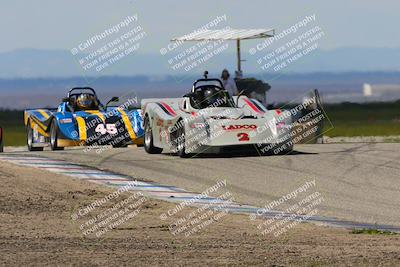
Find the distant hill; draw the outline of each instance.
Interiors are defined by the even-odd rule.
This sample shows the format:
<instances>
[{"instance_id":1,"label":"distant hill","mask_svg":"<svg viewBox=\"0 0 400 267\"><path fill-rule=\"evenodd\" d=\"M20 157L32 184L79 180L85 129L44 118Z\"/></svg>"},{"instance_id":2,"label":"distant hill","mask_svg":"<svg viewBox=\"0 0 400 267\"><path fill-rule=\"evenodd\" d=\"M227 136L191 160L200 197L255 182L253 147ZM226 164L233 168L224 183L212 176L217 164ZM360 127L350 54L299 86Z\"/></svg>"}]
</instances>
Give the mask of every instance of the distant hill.
<instances>
[{"instance_id":1,"label":"distant hill","mask_svg":"<svg viewBox=\"0 0 400 267\"><path fill-rule=\"evenodd\" d=\"M312 53L308 56L304 56L293 64L285 71L301 73L320 72L352 72L356 71L360 72L373 71L400 71L400 48L341 48L332 50L318 50ZM51 50L22 49L3 53L0 53L0 78L23 78L84 76L89 74L84 72L70 52L65 50ZM185 72L175 72L168 65L167 58L157 53L152 54L134 54L122 59L118 62L100 73L101 76L108 75L128 76L141 75L157 76L172 75L185 75ZM188 75L200 74L205 68L211 72L219 72L226 67L233 71L235 64L235 55L231 53L224 53L214 58L194 71L190 71ZM256 62L257 58L253 58L243 49L243 59L248 60L242 63L245 73L260 73L261 71Z\"/></svg>"},{"instance_id":2,"label":"distant hill","mask_svg":"<svg viewBox=\"0 0 400 267\"><path fill-rule=\"evenodd\" d=\"M179 97L190 90L192 83L198 76L168 76L156 78L142 75L129 77L117 76L106 76L91 80L90 84L84 77L52 78L34 78L0 79L0 108L19 108L55 106L71 87L89 85L96 89L101 99L105 100L112 96L119 96L129 93L135 93L139 98L158 97ZM267 96L267 103L292 101L311 89L319 89L325 100L334 102L347 101L366 101L362 95L362 88L364 83L375 84L400 84L400 72L351 72L337 73L317 72L319 73L291 74L286 74L278 77L274 74L248 74L249 77L256 77L269 83L272 87Z\"/></svg>"}]
</instances>

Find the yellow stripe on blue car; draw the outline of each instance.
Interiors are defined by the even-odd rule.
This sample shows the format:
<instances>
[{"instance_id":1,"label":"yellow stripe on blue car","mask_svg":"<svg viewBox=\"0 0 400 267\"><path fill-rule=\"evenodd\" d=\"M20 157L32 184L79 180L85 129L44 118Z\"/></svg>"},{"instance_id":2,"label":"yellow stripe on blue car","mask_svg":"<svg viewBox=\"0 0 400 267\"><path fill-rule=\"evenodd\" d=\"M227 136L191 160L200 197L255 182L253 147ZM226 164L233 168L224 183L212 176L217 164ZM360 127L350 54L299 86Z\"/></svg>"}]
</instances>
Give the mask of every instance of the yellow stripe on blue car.
<instances>
[{"instance_id":1,"label":"yellow stripe on blue car","mask_svg":"<svg viewBox=\"0 0 400 267\"><path fill-rule=\"evenodd\" d=\"M78 125L79 134L80 140L85 141L86 141L87 137L86 126L85 120L81 117L76 116L76 118Z\"/></svg>"},{"instance_id":2,"label":"yellow stripe on blue car","mask_svg":"<svg viewBox=\"0 0 400 267\"><path fill-rule=\"evenodd\" d=\"M118 108L118 112L119 111L121 115L126 128L128 131L130 137L132 141L135 141L136 139L136 135L134 131L130 120L128 116L125 111L120 108Z\"/></svg>"},{"instance_id":3,"label":"yellow stripe on blue car","mask_svg":"<svg viewBox=\"0 0 400 267\"><path fill-rule=\"evenodd\" d=\"M50 117L48 113L44 110L42 109L38 109L38 111L46 120Z\"/></svg>"},{"instance_id":4,"label":"yellow stripe on blue car","mask_svg":"<svg viewBox=\"0 0 400 267\"><path fill-rule=\"evenodd\" d=\"M85 110L85 112L90 114L98 116L103 122L105 122L105 118L104 113L103 115L100 111L94 110Z\"/></svg>"}]
</instances>

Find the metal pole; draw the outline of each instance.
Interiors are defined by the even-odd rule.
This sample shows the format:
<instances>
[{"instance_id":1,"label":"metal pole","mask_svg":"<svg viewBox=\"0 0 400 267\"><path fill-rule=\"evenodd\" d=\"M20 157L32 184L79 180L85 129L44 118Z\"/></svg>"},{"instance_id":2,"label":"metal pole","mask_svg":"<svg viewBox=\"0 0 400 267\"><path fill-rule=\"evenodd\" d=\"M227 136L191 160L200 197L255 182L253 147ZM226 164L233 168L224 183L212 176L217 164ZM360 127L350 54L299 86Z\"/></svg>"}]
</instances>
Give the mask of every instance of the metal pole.
<instances>
[{"instance_id":1,"label":"metal pole","mask_svg":"<svg viewBox=\"0 0 400 267\"><path fill-rule=\"evenodd\" d=\"M237 69L239 76L241 73L241 58L240 43L240 39L237 39Z\"/></svg>"}]
</instances>

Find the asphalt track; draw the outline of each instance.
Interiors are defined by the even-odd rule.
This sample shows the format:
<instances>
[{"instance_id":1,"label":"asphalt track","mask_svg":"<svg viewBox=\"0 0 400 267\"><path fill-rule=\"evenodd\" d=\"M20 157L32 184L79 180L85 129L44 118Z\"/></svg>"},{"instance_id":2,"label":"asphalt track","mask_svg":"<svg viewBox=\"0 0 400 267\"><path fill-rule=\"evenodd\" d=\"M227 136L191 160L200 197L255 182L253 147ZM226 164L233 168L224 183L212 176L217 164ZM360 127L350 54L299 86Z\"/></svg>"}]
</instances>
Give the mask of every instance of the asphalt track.
<instances>
[{"instance_id":1,"label":"asphalt track","mask_svg":"<svg viewBox=\"0 0 400 267\"><path fill-rule=\"evenodd\" d=\"M318 205L318 215L368 223L386 224L400 227L400 165L400 144L386 143L358 143L350 144L297 145L292 155L262 156L253 155L249 156L237 155L214 156L208 155L197 158L183 159L168 155L150 155L145 153L143 149L134 147L117 149L107 149L98 154L94 151L86 152L81 148L62 151L49 151L30 153L22 151L10 153L20 155L39 155L57 159L63 159L68 161L128 175L139 179L171 185L200 193L220 180L226 179L228 190L234 195L237 202L261 207L290 193L309 181L315 180L316 184L308 193L319 192L324 199L322 203ZM295 203L300 199L292 199L275 208L282 210Z\"/></svg>"}]
</instances>

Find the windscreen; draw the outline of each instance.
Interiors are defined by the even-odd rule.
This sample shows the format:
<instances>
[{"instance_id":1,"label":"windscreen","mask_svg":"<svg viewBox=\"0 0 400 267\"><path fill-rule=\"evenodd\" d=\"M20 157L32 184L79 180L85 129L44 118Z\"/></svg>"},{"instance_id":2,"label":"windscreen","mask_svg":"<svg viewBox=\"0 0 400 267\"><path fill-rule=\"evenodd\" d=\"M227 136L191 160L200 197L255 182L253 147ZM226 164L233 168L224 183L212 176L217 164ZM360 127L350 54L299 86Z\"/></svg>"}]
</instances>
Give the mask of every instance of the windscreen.
<instances>
[{"instance_id":1,"label":"windscreen","mask_svg":"<svg viewBox=\"0 0 400 267\"><path fill-rule=\"evenodd\" d=\"M229 93L214 86L204 86L200 89L202 90L197 90L195 93L194 99L193 100L194 104L193 106L198 109L202 109L212 107L235 107L234 101L233 100Z\"/></svg>"}]
</instances>

